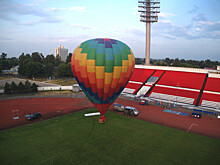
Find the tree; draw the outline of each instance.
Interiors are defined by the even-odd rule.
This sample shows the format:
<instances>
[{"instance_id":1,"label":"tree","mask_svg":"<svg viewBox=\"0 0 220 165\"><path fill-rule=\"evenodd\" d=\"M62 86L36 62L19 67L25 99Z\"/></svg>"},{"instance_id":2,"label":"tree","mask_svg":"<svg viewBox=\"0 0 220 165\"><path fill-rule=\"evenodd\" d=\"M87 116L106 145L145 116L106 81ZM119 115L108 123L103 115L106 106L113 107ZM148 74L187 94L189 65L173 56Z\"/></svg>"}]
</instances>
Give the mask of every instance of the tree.
<instances>
[{"instance_id":1,"label":"tree","mask_svg":"<svg viewBox=\"0 0 220 165\"><path fill-rule=\"evenodd\" d=\"M19 56L19 66L18 71L19 75L26 76L26 67L27 63L31 60L31 56L28 54L24 55L24 53L21 53L23 54Z\"/></svg>"},{"instance_id":2,"label":"tree","mask_svg":"<svg viewBox=\"0 0 220 165\"><path fill-rule=\"evenodd\" d=\"M45 65L50 64L52 64L54 67L55 63L55 58L53 54L49 55L47 55L45 59L44 57L44 63Z\"/></svg>"},{"instance_id":3,"label":"tree","mask_svg":"<svg viewBox=\"0 0 220 165\"><path fill-rule=\"evenodd\" d=\"M62 63L61 58L58 54L55 59L55 66L58 66Z\"/></svg>"},{"instance_id":4,"label":"tree","mask_svg":"<svg viewBox=\"0 0 220 165\"><path fill-rule=\"evenodd\" d=\"M67 65L66 63L66 76L71 77L73 77L73 73L71 67L71 63L70 61Z\"/></svg>"},{"instance_id":5,"label":"tree","mask_svg":"<svg viewBox=\"0 0 220 165\"><path fill-rule=\"evenodd\" d=\"M58 66L57 70L58 76L63 77L65 77L66 73L66 64L64 63L62 63Z\"/></svg>"},{"instance_id":6,"label":"tree","mask_svg":"<svg viewBox=\"0 0 220 165\"><path fill-rule=\"evenodd\" d=\"M11 87L11 92L13 93L17 93L18 89L18 88L15 82L13 81L12 80Z\"/></svg>"},{"instance_id":7,"label":"tree","mask_svg":"<svg viewBox=\"0 0 220 165\"><path fill-rule=\"evenodd\" d=\"M69 64L61 63L58 67L57 72L58 76L63 77L72 77L73 75L71 68L71 62L67 63Z\"/></svg>"},{"instance_id":8,"label":"tree","mask_svg":"<svg viewBox=\"0 0 220 165\"><path fill-rule=\"evenodd\" d=\"M11 93L10 84L6 82L6 84L4 86L4 93L6 94L10 94Z\"/></svg>"},{"instance_id":9,"label":"tree","mask_svg":"<svg viewBox=\"0 0 220 165\"><path fill-rule=\"evenodd\" d=\"M69 53L68 57L67 55L66 63L67 65L70 61L71 63L72 54L73 53Z\"/></svg>"},{"instance_id":10,"label":"tree","mask_svg":"<svg viewBox=\"0 0 220 165\"><path fill-rule=\"evenodd\" d=\"M169 58L165 58L165 61L167 65L170 65L171 64L171 60Z\"/></svg>"},{"instance_id":11,"label":"tree","mask_svg":"<svg viewBox=\"0 0 220 165\"><path fill-rule=\"evenodd\" d=\"M204 68L205 66L205 62L202 60L201 60L198 65L199 65L200 68Z\"/></svg>"},{"instance_id":12,"label":"tree","mask_svg":"<svg viewBox=\"0 0 220 165\"><path fill-rule=\"evenodd\" d=\"M27 92L31 92L32 90L30 82L27 80L25 82L25 90L23 91Z\"/></svg>"},{"instance_id":13,"label":"tree","mask_svg":"<svg viewBox=\"0 0 220 165\"><path fill-rule=\"evenodd\" d=\"M7 54L2 52L1 59L6 59L7 55Z\"/></svg>"},{"instance_id":14,"label":"tree","mask_svg":"<svg viewBox=\"0 0 220 165\"><path fill-rule=\"evenodd\" d=\"M0 65L2 70L5 70L10 69L8 61L6 57L7 57L7 54L6 53L2 53L2 55L0 57Z\"/></svg>"},{"instance_id":15,"label":"tree","mask_svg":"<svg viewBox=\"0 0 220 165\"><path fill-rule=\"evenodd\" d=\"M25 90L25 85L21 82L19 82L18 87L18 93L23 93Z\"/></svg>"},{"instance_id":16,"label":"tree","mask_svg":"<svg viewBox=\"0 0 220 165\"><path fill-rule=\"evenodd\" d=\"M50 63L47 63L45 66L44 71L44 75L47 77L53 76L54 72L54 65Z\"/></svg>"},{"instance_id":17,"label":"tree","mask_svg":"<svg viewBox=\"0 0 220 165\"><path fill-rule=\"evenodd\" d=\"M135 58L135 64L143 64L143 58Z\"/></svg>"},{"instance_id":18,"label":"tree","mask_svg":"<svg viewBox=\"0 0 220 165\"><path fill-rule=\"evenodd\" d=\"M8 59L9 67L10 68L14 67L19 65L19 61L18 58L14 57Z\"/></svg>"},{"instance_id":19,"label":"tree","mask_svg":"<svg viewBox=\"0 0 220 165\"><path fill-rule=\"evenodd\" d=\"M31 57L33 61L34 62L38 62L42 63L44 58L44 55L43 57L42 53L37 52L33 52L31 56Z\"/></svg>"},{"instance_id":20,"label":"tree","mask_svg":"<svg viewBox=\"0 0 220 165\"><path fill-rule=\"evenodd\" d=\"M38 62L33 62L32 60L30 61L25 65L26 72L25 76L26 74L26 77L33 78L31 77L36 77L40 76L43 72L44 67L42 63Z\"/></svg>"},{"instance_id":21,"label":"tree","mask_svg":"<svg viewBox=\"0 0 220 165\"><path fill-rule=\"evenodd\" d=\"M185 59L181 59L180 62L182 63L186 63Z\"/></svg>"},{"instance_id":22,"label":"tree","mask_svg":"<svg viewBox=\"0 0 220 165\"><path fill-rule=\"evenodd\" d=\"M205 61L205 66L208 67L212 67L214 65L212 65L210 60L208 59L206 60Z\"/></svg>"},{"instance_id":23,"label":"tree","mask_svg":"<svg viewBox=\"0 0 220 165\"><path fill-rule=\"evenodd\" d=\"M173 63L173 66L180 66L180 62L178 58L176 58Z\"/></svg>"},{"instance_id":24,"label":"tree","mask_svg":"<svg viewBox=\"0 0 220 165\"><path fill-rule=\"evenodd\" d=\"M31 86L32 92L38 92L38 88L37 90L38 85L35 84L37 83L33 83Z\"/></svg>"}]
</instances>

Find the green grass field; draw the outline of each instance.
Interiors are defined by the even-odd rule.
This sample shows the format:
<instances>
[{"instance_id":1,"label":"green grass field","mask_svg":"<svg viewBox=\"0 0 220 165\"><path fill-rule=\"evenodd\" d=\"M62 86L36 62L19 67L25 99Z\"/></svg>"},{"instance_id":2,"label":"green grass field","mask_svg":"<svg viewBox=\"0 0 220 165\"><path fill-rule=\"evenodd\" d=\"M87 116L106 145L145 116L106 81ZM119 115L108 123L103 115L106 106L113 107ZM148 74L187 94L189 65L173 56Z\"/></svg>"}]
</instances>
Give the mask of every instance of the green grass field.
<instances>
[{"instance_id":1,"label":"green grass field","mask_svg":"<svg viewBox=\"0 0 220 165\"><path fill-rule=\"evenodd\" d=\"M107 124L98 124L98 116L84 117L83 113L95 112L95 109L90 109L59 117L16 128L5 130L0 132L0 161L2 165L27 165L31 164L48 165L64 165L73 164L79 165L88 164L95 165L100 164L111 165L115 164L120 165L137 165L141 164L146 165L155 165L159 164L166 165L184 165L189 164L196 165L219 164L220 160L219 154L220 152L220 140L216 139L189 133L161 126L136 119L130 118L126 116L111 112L107 112L106 116L107 120Z\"/></svg>"}]
</instances>

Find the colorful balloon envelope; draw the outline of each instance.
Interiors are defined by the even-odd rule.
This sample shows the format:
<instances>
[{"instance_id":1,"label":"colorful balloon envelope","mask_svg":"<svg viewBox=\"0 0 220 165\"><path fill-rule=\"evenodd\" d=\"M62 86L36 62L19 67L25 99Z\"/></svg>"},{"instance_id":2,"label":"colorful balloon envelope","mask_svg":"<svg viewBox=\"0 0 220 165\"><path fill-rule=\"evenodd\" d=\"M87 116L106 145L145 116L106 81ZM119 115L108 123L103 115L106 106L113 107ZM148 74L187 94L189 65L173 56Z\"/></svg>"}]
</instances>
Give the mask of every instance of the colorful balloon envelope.
<instances>
[{"instance_id":1,"label":"colorful balloon envelope","mask_svg":"<svg viewBox=\"0 0 220 165\"><path fill-rule=\"evenodd\" d=\"M111 104L115 101L122 91L126 85L132 74L134 69L135 61L133 53L131 49L127 45L120 41L113 39L108 39L98 38L85 41L78 46L73 53L71 61L71 67L76 80L81 88L89 99L95 106L97 108L101 115L104 115Z\"/></svg>"}]
</instances>

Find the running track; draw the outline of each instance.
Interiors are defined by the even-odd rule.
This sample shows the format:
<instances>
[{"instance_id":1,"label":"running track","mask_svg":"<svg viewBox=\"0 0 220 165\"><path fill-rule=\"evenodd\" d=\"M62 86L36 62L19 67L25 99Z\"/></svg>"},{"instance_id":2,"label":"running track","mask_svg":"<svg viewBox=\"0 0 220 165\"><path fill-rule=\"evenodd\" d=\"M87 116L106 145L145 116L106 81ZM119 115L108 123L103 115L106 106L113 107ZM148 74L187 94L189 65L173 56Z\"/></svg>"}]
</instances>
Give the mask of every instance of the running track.
<instances>
[{"instance_id":1,"label":"running track","mask_svg":"<svg viewBox=\"0 0 220 165\"><path fill-rule=\"evenodd\" d=\"M45 120L46 119L70 113L82 110L87 108L94 107L87 98L28 98L24 99L16 99L0 100L0 130L6 129L27 124L39 121L39 120L34 121L30 122L23 116L36 112L40 112ZM140 105L136 102L129 100L118 98L115 102L122 104L126 106L132 106L137 108L140 114L135 118L157 124L189 132L220 139L220 119L204 116L200 119L195 119L190 116L182 116L165 112L162 111L166 108L151 105L145 106ZM16 120L12 119L12 110L15 110L18 109L20 118ZM111 105L110 111L114 111Z\"/></svg>"}]
</instances>

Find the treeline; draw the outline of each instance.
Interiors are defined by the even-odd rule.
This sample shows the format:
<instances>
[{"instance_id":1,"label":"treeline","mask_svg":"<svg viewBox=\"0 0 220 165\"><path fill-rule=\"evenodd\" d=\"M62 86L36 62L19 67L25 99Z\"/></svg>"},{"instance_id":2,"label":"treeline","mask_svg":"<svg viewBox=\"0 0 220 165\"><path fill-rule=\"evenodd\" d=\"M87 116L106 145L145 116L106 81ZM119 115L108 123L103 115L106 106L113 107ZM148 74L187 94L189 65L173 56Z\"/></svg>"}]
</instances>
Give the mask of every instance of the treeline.
<instances>
[{"instance_id":1,"label":"treeline","mask_svg":"<svg viewBox=\"0 0 220 165\"><path fill-rule=\"evenodd\" d=\"M13 81L12 81L10 85L7 81L6 84L4 86L4 93L7 94L13 94L20 93L18 94L25 93L36 92L38 91L37 87L39 86L34 83L32 85L27 79L27 82L26 80L24 85L21 81L18 85Z\"/></svg>"},{"instance_id":2,"label":"treeline","mask_svg":"<svg viewBox=\"0 0 220 165\"><path fill-rule=\"evenodd\" d=\"M0 74L2 70L8 70L13 67L18 65L19 62L18 58L14 57L10 58L7 58L7 54L3 53L2 54L0 57Z\"/></svg>"},{"instance_id":3,"label":"treeline","mask_svg":"<svg viewBox=\"0 0 220 165\"><path fill-rule=\"evenodd\" d=\"M0 75L2 70L8 70L13 67L19 65L18 72L19 75L22 76L29 78L46 77L51 77L55 76L62 77L72 77L73 75L71 68L71 61L72 53L69 53L69 54L65 62L61 61L60 58L55 58L53 54L44 57L42 53L36 52L35 52L31 54L32 55L22 53L19 57L19 58L14 57L10 58L7 58L7 54L3 53L0 57ZM208 59L199 61L197 60L186 60L177 58L175 59L166 58L164 59L151 59L150 63L153 65L162 66L188 67L193 68L207 68L205 67L217 69L217 65L220 65L220 61L212 61ZM135 58L135 64L144 64L146 59L142 58Z\"/></svg>"},{"instance_id":4,"label":"treeline","mask_svg":"<svg viewBox=\"0 0 220 165\"><path fill-rule=\"evenodd\" d=\"M188 60L176 58L177 59L164 58L166 59L151 59L150 62L152 65L161 66L170 66L181 67L198 68L212 68L216 69L219 64L220 66L220 62L218 61L212 61L208 59L206 60L200 60L202 61L196 60ZM145 63L145 59L143 58L135 58L135 64L143 64Z\"/></svg>"},{"instance_id":5,"label":"treeline","mask_svg":"<svg viewBox=\"0 0 220 165\"><path fill-rule=\"evenodd\" d=\"M42 53L36 52L35 52L31 54L32 55L23 53L18 58L12 57L14 58L7 58L7 54L3 53L2 54L0 58L0 74L2 70L8 70L13 67L19 65L18 72L19 76L24 76L29 78L44 77L50 77L54 76L65 77L72 77L73 75L71 69L71 61L72 53L69 53L69 54L65 62L61 61L60 58L55 58L53 54L44 57Z\"/></svg>"}]
</instances>

